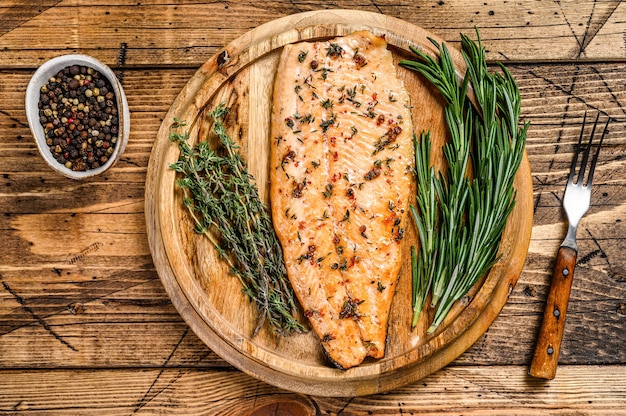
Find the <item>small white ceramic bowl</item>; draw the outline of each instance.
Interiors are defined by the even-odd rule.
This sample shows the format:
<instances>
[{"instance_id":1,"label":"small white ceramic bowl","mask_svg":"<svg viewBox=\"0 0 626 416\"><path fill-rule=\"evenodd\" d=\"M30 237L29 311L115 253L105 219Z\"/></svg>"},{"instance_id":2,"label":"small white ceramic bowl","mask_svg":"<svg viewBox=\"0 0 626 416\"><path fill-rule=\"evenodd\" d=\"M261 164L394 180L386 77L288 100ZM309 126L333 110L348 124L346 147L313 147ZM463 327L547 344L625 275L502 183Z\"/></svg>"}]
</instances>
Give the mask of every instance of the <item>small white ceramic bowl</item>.
<instances>
[{"instance_id":1,"label":"small white ceramic bowl","mask_svg":"<svg viewBox=\"0 0 626 416\"><path fill-rule=\"evenodd\" d=\"M74 179L83 179L97 175L107 170L117 162L125 149L130 134L130 115L127 101L122 86L112 70L106 65L92 57L78 54L60 56L52 59L43 64L33 75L27 87L25 100L26 104L26 112L29 125L37 144L39 152L50 167L65 176ZM73 171L55 160L47 144L44 129L39 120L39 103L41 87L47 83L49 79L63 69L73 65L90 67L98 71L108 79L116 96L119 123L118 134L118 140L111 155L106 163L96 168L83 171Z\"/></svg>"}]
</instances>

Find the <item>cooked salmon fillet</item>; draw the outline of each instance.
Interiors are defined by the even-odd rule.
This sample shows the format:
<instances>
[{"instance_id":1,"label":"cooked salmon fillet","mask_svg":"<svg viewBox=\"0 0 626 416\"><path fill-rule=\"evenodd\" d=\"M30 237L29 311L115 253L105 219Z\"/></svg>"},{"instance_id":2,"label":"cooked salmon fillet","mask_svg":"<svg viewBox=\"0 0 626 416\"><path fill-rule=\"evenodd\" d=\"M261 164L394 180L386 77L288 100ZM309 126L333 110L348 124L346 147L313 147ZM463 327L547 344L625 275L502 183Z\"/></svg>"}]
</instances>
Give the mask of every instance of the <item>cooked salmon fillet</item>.
<instances>
[{"instance_id":1,"label":"cooked salmon fillet","mask_svg":"<svg viewBox=\"0 0 626 416\"><path fill-rule=\"evenodd\" d=\"M365 30L327 41L299 43L285 46L280 59L274 86L272 115L270 169L270 196L274 226L283 248L289 278L300 302L329 359L338 367L346 369L359 364L368 356L379 358L384 356L388 317L401 263L401 247L408 201L413 186L410 168L413 160L412 129L409 98L396 74L391 52L387 50L385 40Z\"/></svg>"}]
</instances>

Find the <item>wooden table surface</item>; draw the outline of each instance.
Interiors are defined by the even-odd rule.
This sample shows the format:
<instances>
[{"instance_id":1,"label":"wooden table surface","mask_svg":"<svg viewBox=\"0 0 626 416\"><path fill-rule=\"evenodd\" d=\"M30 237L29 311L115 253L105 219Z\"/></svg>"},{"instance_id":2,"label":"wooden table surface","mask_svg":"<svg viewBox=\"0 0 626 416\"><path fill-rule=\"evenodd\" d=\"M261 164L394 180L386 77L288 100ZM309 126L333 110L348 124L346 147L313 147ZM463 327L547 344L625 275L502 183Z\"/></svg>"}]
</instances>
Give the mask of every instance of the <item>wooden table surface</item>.
<instances>
[{"instance_id":1,"label":"wooden table surface","mask_svg":"<svg viewBox=\"0 0 626 416\"><path fill-rule=\"evenodd\" d=\"M332 1L153 1L3 0L0 11L0 211L0 413L13 414L392 414L534 414L539 415L626 414L626 226L622 221L626 213L626 6L618 1L418 1L410 0ZM489 61L503 61L517 80L522 94L522 117L531 123L527 145L534 185L534 227L526 265L500 316L472 348L447 367L411 385L384 394L352 398L327 398L295 394L268 385L240 372L207 348L183 321L166 294L153 264L146 235L144 196L147 165L157 130L173 100L199 66L230 42L255 27L284 15L326 8L356 8L400 18L431 31L457 47L460 31L474 37L473 26L479 27ZM53 172L39 156L25 116L24 99L25 87L36 68L50 58L67 53L83 53L99 58L119 73L128 98L132 123L129 143L119 163L104 175L80 182L67 179ZM533 379L527 373L550 280L554 256L567 228L560 201L584 111L599 111L612 119L596 173L591 208L579 227L579 255L557 376L552 382Z\"/></svg>"}]
</instances>

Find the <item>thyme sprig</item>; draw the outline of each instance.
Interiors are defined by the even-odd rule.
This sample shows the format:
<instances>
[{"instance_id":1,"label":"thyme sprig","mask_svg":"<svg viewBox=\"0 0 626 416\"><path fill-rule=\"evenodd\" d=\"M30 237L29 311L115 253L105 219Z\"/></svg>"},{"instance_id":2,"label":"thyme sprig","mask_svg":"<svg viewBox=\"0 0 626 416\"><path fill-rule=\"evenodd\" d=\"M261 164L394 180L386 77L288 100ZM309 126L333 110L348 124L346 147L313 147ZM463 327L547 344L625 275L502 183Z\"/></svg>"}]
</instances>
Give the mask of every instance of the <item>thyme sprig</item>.
<instances>
[{"instance_id":1,"label":"thyme sprig","mask_svg":"<svg viewBox=\"0 0 626 416\"><path fill-rule=\"evenodd\" d=\"M254 332L255 336L266 321L277 332L284 335L294 331L302 331L303 327L294 317L296 306L294 294L288 282L281 246L276 235L267 209L260 198L253 177L249 174L236 144L228 134L223 122L229 109L223 103L208 114L213 121L212 131L220 144L213 149L208 140L200 141L193 147L188 143L189 131L179 132L186 124L175 120L171 127L170 140L178 145L180 152L179 160L169 166L180 175L175 184L184 192L183 203L190 213L195 223L195 231L207 236L221 257L229 264L231 272L240 280L244 291L254 302L259 314Z\"/></svg>"},{"instance_id":2,"label":"thyme sprig","mask_svg":"<svg viewBox=\"0 0 626 416\"><path fill-rule=\"evenodd\" d=\"M418 230L420 245L419 258L412 249L413 283L413 314L412 326L416 325L430 292L434 316L427 333L433 333L445 318L453 306L497 261L500 240L508 217L515 204L514 178L524 153L528 123L518 126L521 104L521 97L516 83L508 70L500 63L501 73L489 71L479 34L477 29L478 44L461 33L462 53L467 66L467 71L462 81L458 81L452 59L446 46L430 39L440 53L437 60L417 49L411 49L419 57L418 61L402 60L402 65L421 74L438 89L446 101L444 113L451 139L442 147L447 166L444 172L436 172L430 161L431 144L429 135L424 133L414 142L416 157L416 176L419 184L416 202L411 211ZM476 107L466 98L470 84L476 99Z\"/></svg>"}]
</instances>

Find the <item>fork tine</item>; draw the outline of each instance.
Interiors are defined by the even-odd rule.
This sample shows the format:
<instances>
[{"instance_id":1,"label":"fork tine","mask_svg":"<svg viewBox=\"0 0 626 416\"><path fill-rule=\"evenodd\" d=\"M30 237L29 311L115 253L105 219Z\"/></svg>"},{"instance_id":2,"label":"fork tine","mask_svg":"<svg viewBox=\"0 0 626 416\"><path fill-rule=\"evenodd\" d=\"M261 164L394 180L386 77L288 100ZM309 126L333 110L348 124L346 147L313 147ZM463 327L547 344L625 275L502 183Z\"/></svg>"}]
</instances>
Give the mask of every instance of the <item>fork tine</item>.
<instances>
[{"instance_id":1,"label":"fork tine","mask_svg":"<svg viewBox=\"0 0 626 416\"><path fill-rule=\"evenodd\" d=\"M582 186L585 172L592 143L599 117L599 113L598 113L594 122L587 146L583 154L583 159L581 164L580 169L579 175L576 184ZM581 134L584 129L584 124L581 130Z\"/></svg>"},{"instance_id":2,"label":"fork tine","mask_svg":"<svg viewBox=\"0 0 626 416\"><path fill-rule=\"evenodd\" d=\"M597 149L593 157L590 169L588 176L587 185L589 187L592 185L595 168L598 158L603 141L607 131L610 118L608 118L601 135L600 140L597 146Z\"/></svg>"},{"instance_id":3,"label":"fork tine","mask_svg":"<svg viewBox=\"0 0 626 416\"><path fill-rule=\"evenodd\" d=\"M586 123L587 112L585 110L582 126L579 137L577 145L575 147L575 152L572 161L568 180L568 184L572 184L574 178L580 152L583 137L584 133L584 127Z\"/></svg>"}]
</instances>

